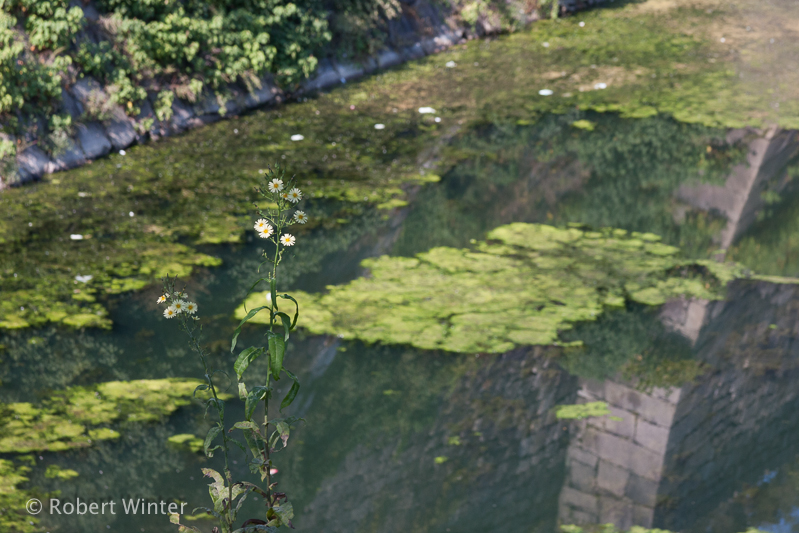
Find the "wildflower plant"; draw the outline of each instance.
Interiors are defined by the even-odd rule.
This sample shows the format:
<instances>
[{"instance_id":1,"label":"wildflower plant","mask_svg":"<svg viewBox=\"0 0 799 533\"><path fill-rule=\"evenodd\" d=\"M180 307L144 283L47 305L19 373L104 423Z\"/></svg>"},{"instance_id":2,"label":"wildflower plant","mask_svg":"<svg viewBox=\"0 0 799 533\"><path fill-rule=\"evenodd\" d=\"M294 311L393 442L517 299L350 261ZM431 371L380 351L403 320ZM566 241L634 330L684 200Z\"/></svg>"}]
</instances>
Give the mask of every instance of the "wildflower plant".
<instances>
[{"instance_id":1,"label":"wildflower plant","mask_svg":"<svg viewBox=\"0 0 799 533\"><path fill-rule=\"evenodd\" d=\"M205 382L194 391L208 391L207 410L213 409L217 416L216 422L206 435L203 448L209 458L219 449L224 455L224 474L207 468L202 472L214 481L208 486L214 508L199 508L218 519L219 524L214 533L247 533L259 531L273 531L282 526L292 527L293 508L285 493L277 492L272 477L277 471L273 463L274 454L286 448L291 430L301 419L289 416L270 418L269 403L274 391L273 383L286 376L293 383L279 405L280 412L292 404L299 390L299 379L284 366L287 342L299 316L299 305L291 295L277 293L277 268L282 260L285 248L296 245L296 237L286 231L290 225L307 223L307 214L295 208L302 199L302 191L294 186L293 179L286 179L285 172L277 166L264 172L264 185L255 189L265 201L266 208L256 207L259 218L253 226L259 237L270 242L263 253L264 260L259 268L267 264L267 275L256 280L248 294L263 282L269 283L270 290L264 305L250 309L235 329L231 343L231 353L236 354L237 342L243 326L260 312L269 313L268 329L264 332L265 345L247 347L238 354L233 365L237 377L239 397L244 401L244 420L236 422L228 429L225 420L225 402L219 396L214 377L223 371L209 369L207 353L200 343L201 327L197 304L189 300L185 291L175 288L176 279L167 277L164 286L164 293L156 302L166 305L164 317L176 320L182 330L188 335L190 347L201 358ZM234 481L229 466L231 445L250 451L249 471L260 476L265 488L246 481ZM246 519L237 530L238 514L248 495L253 492L262 497L266 506L265 517ZM248 388L243 378L249 367L262 356L267 356L265 383ZM180 515L171 515L171 521L179 526L181 532L199 530L179 523ZM279 309L278 300L284 300L293 310L293 316ZM256 408L263 402L263 420L256 420ZM243 441L229 434L240 429Z\"/></svg>"}]
</instances>

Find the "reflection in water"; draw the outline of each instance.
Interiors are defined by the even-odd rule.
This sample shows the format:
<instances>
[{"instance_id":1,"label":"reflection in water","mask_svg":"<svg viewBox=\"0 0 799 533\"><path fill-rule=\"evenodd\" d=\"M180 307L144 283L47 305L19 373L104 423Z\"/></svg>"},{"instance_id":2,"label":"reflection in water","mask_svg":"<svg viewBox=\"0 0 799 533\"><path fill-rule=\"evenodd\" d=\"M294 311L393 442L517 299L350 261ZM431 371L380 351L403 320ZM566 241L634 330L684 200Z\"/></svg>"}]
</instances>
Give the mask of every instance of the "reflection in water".
<instances>
[{"instance_id":1,"label":"reflection in water","mask_svg":"<svg viewBox=\"0 0 799 533\"><path fill-rule=\"evenodd\" d=\"M308 418L284 457L277 457L279 483L298 507L298 531L554 531L558 523L607 522L729 533L764 524L789 524L799 501L796 432L795 354L793 344L799 287L743 282L734 283L725 302L675 300L655 312L634 306L576 328L574 335L587 343L582 351L535 347L495 356L465 356L368 345L326 337L292 336L291 353L303 386L291 413ZM459 161L441 182L414 191L411 204L387 217L369 211L341 229L313 231L293 262L304 269L285 287L314 291L361 276L360 259L381 254L410 255L441 245L460 247L505 222L583 223L658 233L691 256L707 257L738 235L750 235L769 195L785 190L785 168L796 149L796 137L781 132L725 134L659 117L630 121L609 115L588 115L597 127L590 133L571 126L578 115L544 117L536 126L494 124L463 133L445 148ZM99 381L201 374L179 338L157 317L154 291L112 300L114 331L73 333L55 329L2 334L2 401L34 401L49 390ZM37 486L89 498L145 497L187 500L192 508L207 503L198 468L218 462L165 444L169 436L180 433L204 434L201 409L185 409L164 424L127 428L122 440L80 451L42 455L30 477ZM224 258L223 267L202 272L189 282L197 290L216 367L229 367L230 315L247 289L258 242L205 251ZM42 516L42 524L63 531L168 531L160 517L133 520ZM555 419L554 406L595 400L607 401L614 416L567 423ZM54 481L43 476L51 463L80 472L78 479ZM246 477L244 455L235 466ZM258 331L244 331L241 343Z\"/></svg>"}]
</instances>

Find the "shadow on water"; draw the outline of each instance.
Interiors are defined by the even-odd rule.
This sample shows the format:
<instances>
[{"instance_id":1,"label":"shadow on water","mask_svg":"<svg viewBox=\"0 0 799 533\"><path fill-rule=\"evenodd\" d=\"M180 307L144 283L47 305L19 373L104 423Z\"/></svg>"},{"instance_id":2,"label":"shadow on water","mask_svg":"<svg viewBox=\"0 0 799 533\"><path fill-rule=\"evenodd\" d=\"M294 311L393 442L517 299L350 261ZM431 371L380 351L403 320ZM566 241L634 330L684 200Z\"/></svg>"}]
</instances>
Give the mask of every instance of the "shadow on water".
<instances>
[{"instance_id":1,"label":"shadow on water","mask_svg":"<svg viewBox=\"0 0 799 533\"><path fill-rule=\"evenodd\" d=\"M558 523L608 523L726 532L788 521L799 504L799 487L794 483L799 445L791 436L798 431L795 342L799 287L740 281L732 284L725 302L673 301L658 309L630 306L568 333L585 342L585 348L531 347L496 356L443 354L302 335L291 337L291 365L304 383L291 413L308 419L284 457L277 458L279 486L293 497L298 531L554 531ZM769 213L762 191L786 191L794 139L767 139L764 151L780 164L753 166L751 146L764 139L751 132L728 133L657 117L626 121L612 115L547 116L535 125L498 122L458 134L444 149L455 163L441 181L413 190L410 205L390 215L371 210L336 229L316 228L293 253L283 288L315 291L362 276L361 259L382 254L412 255L435 246L462 246L507 222L582 223L656 233L694 258L715 255L732 223L739 225L732 233L750 235ZM119 297L109 303L115 328L109 332L68 332L55 328L3 334L2 399L6 402L33 401L53 390L111 380L201 375L199 367L170 323L160 318L154 289ZM158 499L188 501L188 510L207 502L199 468L220 462L167 444L169 436L186 433L202 435L207 425L200 407L184 408L161 424L126 426L121 439L80 450L34 457L31 484L84 500ZM200 271L187 283L197 297L215 367L229 367L230 316L248 290L261 244L251 237L243 244L204 250L225 260L222 267ZM169 531L163 515L50 516L45 512L41 523L54 531ZM586 400L606 401L618 420L604 417L568 422L555 418L554 407ZM751 180L743 201L723 203L732 179ZM54 464L81 474L70 480L47 479L44 469ZM246 459L236 451L236 474L246 478ZM255 341L257 329L244 330L241 342ZM251 500L247 512L257 513L259 503Z\"/></svg>"}]
</instances>

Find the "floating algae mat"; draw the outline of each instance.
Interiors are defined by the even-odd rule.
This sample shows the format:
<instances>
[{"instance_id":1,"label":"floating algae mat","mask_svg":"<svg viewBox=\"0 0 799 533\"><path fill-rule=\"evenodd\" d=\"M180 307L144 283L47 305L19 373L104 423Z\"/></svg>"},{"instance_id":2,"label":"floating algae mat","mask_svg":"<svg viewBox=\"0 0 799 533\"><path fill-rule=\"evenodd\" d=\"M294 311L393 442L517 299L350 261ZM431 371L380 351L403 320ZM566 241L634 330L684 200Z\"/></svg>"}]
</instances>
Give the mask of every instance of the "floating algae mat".
<instances>
[{"instance_id":1,"label":"floating algae mat","mask_svg":"<svg viewBox=\"0 0 799 533\"><path fill-rule=\"evenodd\" d=\"M107 382L88 387L73 387L52 394L45 402L37 406L30 403L13 403L3 405L0 414L0 453L20 453L50 451L60 451L89 446L92 442L119 438L120 432L104 426L113 423L157 421L191 402L192 394L200 380L171 378L169 379Z\"/></svg>"},{"instance_id":2,"label":"floating algae mat","mask_svg":"<svg viewBox=\"0 0 799 533\"><path fill-rule=\"evenodd\" d=\"M38 519L25 511L26 502L31 498L39 495L18 487L28 481L26 474L30 471L29 467L16 465L11 461L0 458L0 531L12 531L18 533L29 533L42 531L37 525Z\"/></svg>"},{"instance_id":3,"label":"floating algae mat","mask_svg":"<svg viewBox=\"0 0 799 533\"><path fill-rule=\"evenodd\" d=\"M545 345L557 343L559 332L570 329L574 323L595 320L603 311L632 302L655 306L679 296L721 300L727 281L746 275L742 266L679 258L679 249L663 244L655 234L630 233L619 229L588 230L582 227L559 228L538 224L513 223L491 231L485 242L476 243L473 250L438 247L412 258L382 257L362 262L371 274L342 286L329 286L327 294L295 294L302 308L299 325L314 334L336 334L348 339L410 345L424 349L469 353L480 352L503 353L519 345ZM243 318L246 309L262 305L266 293L252 294L236 312L237 318ZM268 321L262 313L251 321Z\"/></svg>"}]
</instances>

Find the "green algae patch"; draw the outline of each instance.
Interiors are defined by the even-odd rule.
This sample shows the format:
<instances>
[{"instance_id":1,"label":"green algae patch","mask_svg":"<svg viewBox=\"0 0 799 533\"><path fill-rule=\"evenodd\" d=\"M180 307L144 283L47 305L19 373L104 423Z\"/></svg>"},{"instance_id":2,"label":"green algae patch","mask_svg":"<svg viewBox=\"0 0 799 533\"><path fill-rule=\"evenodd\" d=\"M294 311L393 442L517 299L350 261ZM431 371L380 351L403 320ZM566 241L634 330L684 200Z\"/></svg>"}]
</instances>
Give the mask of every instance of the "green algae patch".
<instances>
[{"instance_id":1,"label":"green algae patch","mask_svg":"<svg viewBox=\"0 0 799 533\"><path fill-rule=\"evenodd\" d=\"M56 465L51 465L46 468L45 474L45 478L51 479L68 480L79 476L79 473L77 471L70 469L64 469Z\"/></svg>"},{"instance_id":2,"label":"green algae patch","mask_svg":"<svg viewBox=\"0 0 799 533\"><path fill-rule=\"evenodd\" d=\"M28 481L27 475L30 470L28 466L19 466L6 459L0 459L0 531L20 533L31 533L42 531L38 526L38 518L26 511L26 504L29 499L40 496L20 487Z\"/></svg>"},{"instance_id":3,"label":"green algae patch","mask_svg":"<svg viewBox=\"0 0 799 533\"><path fill-rule=\"evenodd\" d=\"M192 434L177 434L168 438L168 443L176 447L189 450L194 453L203 453L204 443L203 439Z\"/></svg>"},{"instance_id":4,"label":"green algae patch","mask_svg":"<svg viewBox=\"0 0 799 533\"><path fill-rule=\"evenodd\" d=\"M171 379L106 382L89 387L74 387L53 393L39 405L28 403L13 403L0 406L0 453L20 453L50 451L61 451L89 446L94 442L115 439L121 436L117 430L105 426L113 423L148 422L158 421L191 402L193 391L202 382L191 379L169 378Z\"/></svg>"},{"instance_id":5,"label":"green algae patch","mask_svg":"<svg viewBox=\"0 0 799 533\"><path fill-rule=\"evenodd\" d=\"M561 228L540 224L515 223L491 230L486 241L476 243L472 249L437 247L411 258L385 256L363 261L370 274L343 286L330 286L326 294L294 294L302 308L299 325L314 334L336 334L343 338L392 344L408 344L422 349L469 353L501 353L521 345L558 345L560 333L572 328L575 323L595 321L605 310L631 302L655 306L679 296L721 300L728 279L744 276L744 268L730 263L709 265L680 257L677 248L660 243L658 236L608 228L596 231L580 226ZM264 300L265 293L252 294L235 312L237 319ZM266 321L266 315L256 315L251 321ZM569 345L580 346L579 338Z\"/></svg>"},{"instance_id":6,"label":"green algae patch","mask_svg":"<svg viewBox=\"0 0 799 533\"><path fill-rule=\"evenodd\" d=\"M606 402L599 401L595 402L590 402L582 404L561 405L556 408L555 415L557 419L572 419L579 420L592 417L600 417L610 415L610 411ZM615 418L621 420L617 417L610 417Z\"/></svg>"}]
</instances>

